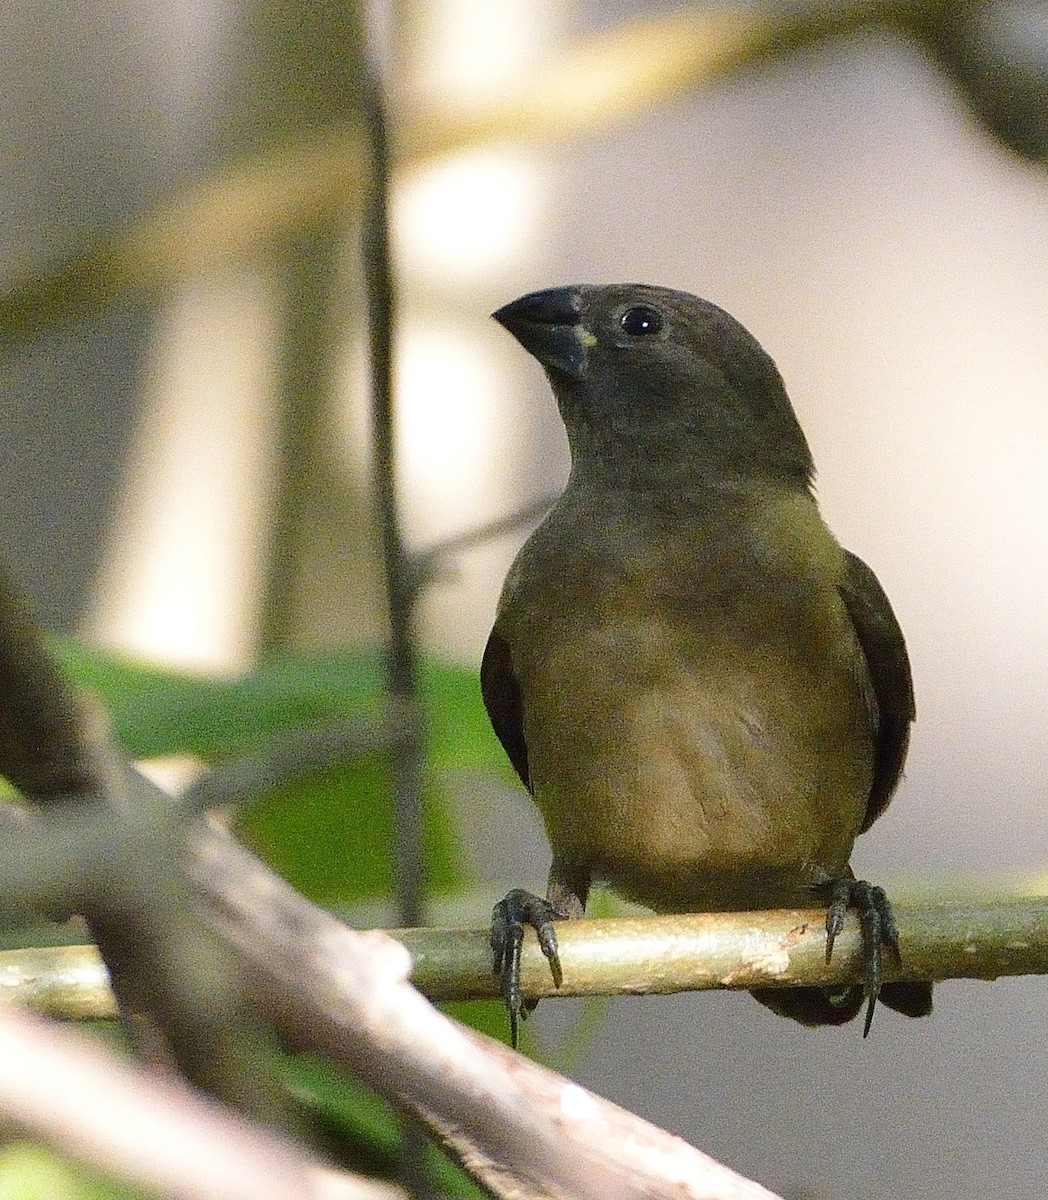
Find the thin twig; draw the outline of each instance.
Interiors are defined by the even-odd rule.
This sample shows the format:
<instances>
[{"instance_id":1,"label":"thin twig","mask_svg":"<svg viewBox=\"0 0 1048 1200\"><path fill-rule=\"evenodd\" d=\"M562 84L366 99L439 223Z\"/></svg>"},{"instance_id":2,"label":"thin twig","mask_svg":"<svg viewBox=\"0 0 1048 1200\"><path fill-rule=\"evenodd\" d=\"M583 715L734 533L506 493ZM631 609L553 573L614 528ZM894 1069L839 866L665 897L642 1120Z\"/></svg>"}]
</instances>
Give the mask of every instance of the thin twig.
<instances>
[{"instance_id":1,"label":"thin twig","mask_svg":"<svg viewBox=\"0 0 1048 1200\"><path fill-rule=\"evenodd\" d=\"M404 736L404 727L397 706L391 704L387 713L370 717L348 718L340 724L324 728L285 729L274 734L262 750L243 758L217 764L195 781L172 805L187 815L249 802L262 793L377 750L387 750Z\"/></svg>"},{"instance_id":2,"label":"thin twig","mask_svg":"<svg viewBox=\"0 0 1048 1200\"><path fill-rule=\"evenodd\" d=\"M507 515L451 536L413 555L411 559L411 584L415 593L433 581L449 569L449 561L464 552L499 539L523 527L537 523L556 502L556 496L551 495L527 505Z\"/></svg>"},{"instance_id":3,"label":"thin twig","mask_svg":"<svg viewBox=\"0 0 1048 1200\"><path fill-rule=\"evenodd\" d=\"M388 228L390 159L382 82L374 46L369 46L364 94L364 113L369 135L369 180L362 224L362 242L368 310L373 468L375 499L378 511L386 579L389 632L387 647L387 671L390 694L418 718L414 728L406 729L393 755L398 872L397 901L401 918L406 925L421 922L421 790L425 756L418 691L418 659L415 642L410 562L403 542L397 497L395 415L393 388L393 331L395 327L395 288Z\"/></svg>"},{"instance_id":4,"label":"thin twig","mask_svg":"<svg viewBox=\"0 0 1048 1200\"><path fill-rule=\"evenodd\" d=\"M635 917L562 923L557 927L563 978L560 989L554 987L549 967L532 936L527 938L522 960L522 979L528 996L661 994L704 989L853 984L863 981L862 940L857 918L851 917L835 945L831 964L825 962L825 909ZM992 980L1005 975L1048 974L1048 897L1025 897L991 903L947 903L917 906L895 905L903 962L885 964L885 979L930 980L961 978ZM410 951L413 961L412 983L436 1000L496 997L500 992L492 976L488 930L390 930Z\"/></svg>"},{"instance_id":5,"label":"thin twig","mask_svg":"<svg viewBox=\"0 0 1048 1200\"><path fill-rule=\"evenodd\" d=\"M387 15L376 0L360 4L363 52L362 107L368 138L367 184L362 223L362 253L367 301L373 486L382 543L389 627L386 649L388 691L404 718L401 733L390 749L390 777L394 806L395 860L395 897L401 922L415 924L423 921L423 848L422 801L426 755L415 631L415 598L411 568L402 535L397 494L393 347L396 313L396 296L389 227L391 165L384 91L384 48L379 44L381 19ZM425 1161L425 1136L413 1121L402 1121L400 1178L411 1194L425 1195L430 1187Z\"/></svg>"}]
</instances>

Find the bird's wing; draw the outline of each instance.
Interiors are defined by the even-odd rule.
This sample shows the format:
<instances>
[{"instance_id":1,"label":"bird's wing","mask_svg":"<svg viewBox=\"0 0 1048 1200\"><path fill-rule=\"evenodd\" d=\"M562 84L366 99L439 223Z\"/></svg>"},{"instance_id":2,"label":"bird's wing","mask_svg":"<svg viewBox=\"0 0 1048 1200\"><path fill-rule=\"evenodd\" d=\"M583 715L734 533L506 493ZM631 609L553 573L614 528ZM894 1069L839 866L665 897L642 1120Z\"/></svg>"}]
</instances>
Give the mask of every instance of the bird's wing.
<instances>
[{"instance_id":1,"label":"bird's wing","mask_svg":"<svg viewBox=\"0 0 1048 1200\"><path fill-rule=\"evenodd\" d=\"M845 551L846 571L840 592L866 660L877 706L875 771L862 830L868 829L887 806L901 774L910 736L910 727L916 715L911 671L903 635L887 597L871 569L854 554Z\"/></svg>"},{"instance_id":2,"label":"bird's wing","mask_svg":"<svg viewBox=\"0 0 1048 1200\"><path fill-rule=\"evenodd\" d=\"M486 645L481 666L481 690L486 709L496 734L525 787L532 792L528 761L528 753L523 730L523 708L520 687L514 672L509 644L497 628L492 630Z\"/></svg>"}]
</instances>

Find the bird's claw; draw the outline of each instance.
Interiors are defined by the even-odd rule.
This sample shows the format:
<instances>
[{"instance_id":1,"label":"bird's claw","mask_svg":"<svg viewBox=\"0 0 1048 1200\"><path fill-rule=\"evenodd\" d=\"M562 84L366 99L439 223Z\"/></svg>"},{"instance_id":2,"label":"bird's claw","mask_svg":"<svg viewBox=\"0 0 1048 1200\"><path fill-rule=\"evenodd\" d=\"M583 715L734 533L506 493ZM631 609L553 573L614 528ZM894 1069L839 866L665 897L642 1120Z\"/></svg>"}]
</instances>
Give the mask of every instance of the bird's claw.
<instances>
[{"instance_id":1,"label":"bird's claw","mask_svg":"<svg viewBox=\"0 0 1048 1200\"><path fill-rule=\"evenodd\" d=\"M520 985L520 967L525 928L529 926L535 929L543 953L549 962L555 986L560 988L562 977L554 921L558 915L551 902L523 889L514 889L493 908L490 939L494 956L493 971L500 978L502 996L509 1014L511 1043L516 1049L519 1022L525 1020L538 1002L524 998Z\"/></svg>"},{"instance_id":2,"label":"bird's claw","mask_svg":"<svg viewBox=\"0 0 1048 1200\"><path fill-rule=\"evenodd\" d=\"M864 991L867 1001L863 1038L869 1033L877 1000L883 981L883 948L887 948L897 963L901 962L897 929L891 905L883 889L864 881L846 878L835 881L831 886L826 919L827 942L826 947L826 962L830 961L835 940L843 928L847 909L853 908L857 910L861 926L864 976Z\"/></svg>"}]
</instances>

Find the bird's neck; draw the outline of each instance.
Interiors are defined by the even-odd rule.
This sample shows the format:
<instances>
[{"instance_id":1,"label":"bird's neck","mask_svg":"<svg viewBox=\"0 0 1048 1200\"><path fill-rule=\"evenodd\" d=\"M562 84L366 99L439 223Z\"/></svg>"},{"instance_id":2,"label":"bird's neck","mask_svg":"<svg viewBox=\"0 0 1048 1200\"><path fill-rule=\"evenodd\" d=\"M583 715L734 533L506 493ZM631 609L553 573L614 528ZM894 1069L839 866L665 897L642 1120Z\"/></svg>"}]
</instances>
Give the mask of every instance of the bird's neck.
<instances>
[{"instance_id":1,"label":"bird's neck","mask_svg":"<svg viewBox=\"0 0 1048 1200\"><path fill-rule=\"evenodd\" d=\"M592 494L628 498L645 507L693 507L704 510L723 505L732 506L746 496L770 491L812 496L811 483L806 474L785 475L779 471L764 470L745 461L733 461L715 449L711 452L701 446L693 453L682 454L679 447L670 449L653 438L648 445L633 439L628 448L605 446L595 453L596 447L572 445L572 464L568 487Z\"/></svg>"}]
</instances>

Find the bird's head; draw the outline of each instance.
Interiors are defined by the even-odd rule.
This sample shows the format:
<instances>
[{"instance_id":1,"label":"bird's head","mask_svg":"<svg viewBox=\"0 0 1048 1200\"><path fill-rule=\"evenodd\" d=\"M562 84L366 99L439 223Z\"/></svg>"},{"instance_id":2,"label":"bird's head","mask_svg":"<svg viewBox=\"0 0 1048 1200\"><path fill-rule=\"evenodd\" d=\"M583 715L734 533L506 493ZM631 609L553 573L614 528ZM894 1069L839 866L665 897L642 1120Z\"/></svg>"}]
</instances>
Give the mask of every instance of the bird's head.
<instances>
[{"instance_id":1,"label":"bird's head","mask_svg":"<svg viewBox=\"0 0 1048 1200\"><path fill-rule=\"evenodd\" d=\"M688 476L713 482L752 478L809 488L813 469L810 452L774 363L750 333L723 309L693 295L654 285L576 285L529 293L492 314L546 369L563 417L576 466L599 464L623 477L646 477L660 468L670 480Z\"/></svg>"}]
</instances>

